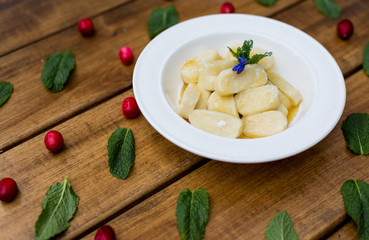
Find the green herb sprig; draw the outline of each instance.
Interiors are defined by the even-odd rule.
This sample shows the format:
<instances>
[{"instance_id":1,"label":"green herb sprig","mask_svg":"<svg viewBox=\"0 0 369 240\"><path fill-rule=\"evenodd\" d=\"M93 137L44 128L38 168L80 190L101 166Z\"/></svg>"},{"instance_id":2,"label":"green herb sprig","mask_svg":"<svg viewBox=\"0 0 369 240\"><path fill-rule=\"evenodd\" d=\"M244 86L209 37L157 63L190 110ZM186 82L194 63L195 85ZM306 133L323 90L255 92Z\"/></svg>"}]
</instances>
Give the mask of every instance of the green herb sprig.
<instances>
[{"instance_id":1,"label":"green herb sprig","mask_svg":"<svg viewBox=\"0 0 369 240\"><path fill-rule=\"evenodd\" d=\"M363 58L363 67L364 71L368 77L369 75L369 40L366 44L365 49L364 47Z\"/></svg>"},{"instance_id":2,"label":"green herb sprig","mask_svg":"<svg viewBox=\"0 0 369 240\"><path fill-rule=\"evenodd\" d=\"M1 106L8 100L11 95L13 91L13 85L9 82L0 82L0 106Z\"/></svg>"},{"instance_id":3,"label":"green herb sprig","mask_svg":"<svg viewBox=\"0 0 369 240\"><path fill-rule=\"evenodd\" d=\"M165 8L161 8L159 7L153 10L148 20L147 28L150 39L152 39L163 31L172 26L178 23L179 21L178 13L173 4L170 4L169 6Z\"/></svg>"},{"instance_id":4,"label":"green herb sprig","mask_svg":"<svg viewBox=\"0 0 369 240\"><path fill-rule=\"evenodd\" d=\"M369 240L369 185L363 181L357 180L348 180L341 186L341 192L347 214L354 220L358 227L358 231L357 234L358 240Z\"/></svg>"},{"instance_id":5,"label":"green herb sprig","mask_svg":"<svg viewBox=\"0 0 369 240\"><path fill-rule=\"evenodd\" d=\"M369 154L369 113L353 113L348 116L343 122L342 127L343 134L347 142L347 146L352 152L356 154L365 155Z\"/></svg>"},{"instance_id":6,"label":"green herb sprig","mask_svg":"<svg viewBox=\"0 0 369 240\"><path fill-rule=\"evenodd\" d=\"M110 137L108 141L108 145L107 147L108 151L110 172L114 177L121 179L126 179L130 172L130 170L134 163L135 157L135 150L134 137L131 129L127 128L119 128L113 132Z\"/></svg>"},{"instance_id":7,"label":"green herb sprig","mask_svg":"<svg viewBox=\"0 0 369 240\"><path fill-rule=\"evenodd\" d=\"M250 55L251 51L253 47L253 40L245 40L242 46L243 47L238 47L236 52L234 52L229 46L228 48L232 54L239 62L239 64L235 65L232 70L237 72L237 74L240 74L244 69L246 64L255 64L265 57L273 55L272 54L272 52L266 52L263 54L254 54L251 58Z\"/></svg>"},{"instance_id":8,"label":"green herb sprig","mask_svg":"<svg viewBox=\"0 0 369 240\"><path fill-rule=\"evenodd\" d=\"M182 240L199 240L203 238L208 220L209 216L209 199L207 191L203 187L193 191L186 188L182 190L178 198L176 210L177 224L178 229Z\"/></svg>"},{"instance_id":9,"label":"green herb sprig","mask_svg":"<svg viewBox=\"0 0 369 240\"><path fill-rule=\"evenodd\" d=\"M41 203L42 211L37 220L35 224L35 239L40 240L49 239L66 230L69 226L69 222L73 217L75 212L76 212L79 201L79 198L73 190L69 182L66 176L63 183L55 183L51 186L47 192L45 197Z\"/></svg>"},{"instance_id":10,"label":"green herb sprig","mask_svg":"<svg viewBox=\"0 0 369 240\"><path fill-rule=\"evenodd\" d=\"M341 7L333 0L315 0L315 4L318 10L325 15L330 18L335 19L339 18L341 13Z\"/></svg>"},{"instance_id":11,"label":"green herb sprig","mask_svg":"<svg viewBox=\"0 0 369 240\"><path fill-rule=\"evenodd\" d=\"M69 49L65 53L57 52L47 57L44 66L41 76L42 82L47 89L53 92L58 92L62 90L69 77L70 73L75 67L75 58L73 54Z\"/></svg>"},{"instance_id":12,"label":"green herb sprig","mask_svg":"<svg viewBox=\"0 0 369 240\"><path fill-rule=\"evenodd\" d=\"M266 230L265 235L265 239L268 240L282 240L286 239L291 240L298 240L298 237L289 214L285 211L279 211L273 218L269 224Z\"/></svg>"}]
</instances>

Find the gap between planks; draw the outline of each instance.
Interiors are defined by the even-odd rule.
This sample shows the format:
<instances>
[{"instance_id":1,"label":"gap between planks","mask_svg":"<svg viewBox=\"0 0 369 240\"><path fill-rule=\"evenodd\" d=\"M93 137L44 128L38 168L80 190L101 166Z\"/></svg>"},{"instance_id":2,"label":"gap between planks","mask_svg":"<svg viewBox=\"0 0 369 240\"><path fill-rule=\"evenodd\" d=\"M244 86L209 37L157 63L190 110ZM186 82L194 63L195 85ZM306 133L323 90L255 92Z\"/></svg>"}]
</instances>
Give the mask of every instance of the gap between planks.
<instances>
[{"instance_id":1,"label":"gap between planks","mask_svg":"<svg viewBox=\"0 0 369 240\"><path fill-rule=\"evenodd\" d=\"M77 111L66 117L61 119L56 122L45 127L28 136L18 140L18 141L0 150L0 155L5 152L29 140L43 132L47 129L49 129L58 125L65 121L66 121L103 103L126 91L132 87L132 83L131 85L111 95L106 97L103 99ZM0 54L0 59L5 56L17 51L19 51L24 48L60 33L76 26L75 23L52 33L48 34L48 35L26 44L11 50L1 55ZM133 0L129 0L129 1L115 6L111 8L92 15L91 14L90 18L95 18L101 15L108 13L125 5L132 4ZM272 18L277 15L285 11L295 7L307 0L301 0L285 8L270 14L264 16Z\"/></svg>"},{"instance_id":2,"label":"gap between planks","mask_svg":"<svg viewBox=\"0 0 369 240\"><path fill-rule=\"evenodd\" d=\"M131 209L145 200L151 197L184 177L203 166L211 161L210 160L210 159L203 158L197 163L192 166L166 182L165 182L156 188L152 189L151 191L139 198L135 200L131 203L109 216L105 219L92 226L83 232L79 234L75 237L72 239L80 239L95 231L102 226L119 216Z\"/></svg>"}]
</instances>

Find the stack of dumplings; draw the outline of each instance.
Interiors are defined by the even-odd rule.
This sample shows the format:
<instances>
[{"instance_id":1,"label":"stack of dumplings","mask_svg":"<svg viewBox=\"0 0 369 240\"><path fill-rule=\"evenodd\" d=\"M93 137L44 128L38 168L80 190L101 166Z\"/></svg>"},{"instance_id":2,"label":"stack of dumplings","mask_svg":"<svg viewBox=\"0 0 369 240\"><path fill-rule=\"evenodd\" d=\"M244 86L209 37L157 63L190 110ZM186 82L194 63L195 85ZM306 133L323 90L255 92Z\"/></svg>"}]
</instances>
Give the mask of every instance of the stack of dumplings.
<instances>
[{"instance_id":1,"label":"stack of dumplings","mask_svg":"<svg viewBox=\"0 0 369 240\"><path fill-rule=\"evenodd\" d=\"M193 59L185 62L181 69L181 77L184 85L178 101L177 111L180 116L187 120L193 125L203 130L216 135L232 138L256 138L269 136L280 132L286 129L288 125L287 117L290 109L295 108L299 105L302 100L300 92L279 75L273 71L274 60L273 56L267 56L262 59L256 64L246 64L244 70L239 74L231 69L239 63L230 53L225 59L220 56L216 50L210 50L202 53ZM253 50L250 55L263 52Z\"/></svg>"}]
</instances>

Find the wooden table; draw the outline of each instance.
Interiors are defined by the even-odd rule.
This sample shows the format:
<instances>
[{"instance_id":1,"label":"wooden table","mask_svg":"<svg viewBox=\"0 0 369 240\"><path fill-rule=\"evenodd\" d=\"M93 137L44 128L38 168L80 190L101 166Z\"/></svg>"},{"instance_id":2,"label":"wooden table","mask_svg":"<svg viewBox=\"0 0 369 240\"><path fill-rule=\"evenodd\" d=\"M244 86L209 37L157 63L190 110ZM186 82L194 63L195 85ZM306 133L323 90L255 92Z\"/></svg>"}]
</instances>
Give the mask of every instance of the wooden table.
<instances>
[{"instance_id":1,"label":"wooden table","mask_svg":"<svg viewBox=\"0 0 369 240\"><path fill-rule=\"evenodd\" d=\"M80 198L78 209L68 229L57 238L64 239L93 239L97 229L107 223L114 228L118 239L180 239L176 226L175 208L180 191L185 188L196 189L200 187L207 189L210 199L210 216L204 239L263 239L267 225L277 212L285 210L289 213L300 239L356 239L357 227L346 214L340 190L343 183L349 179L369 181L369 160L367 156L354 155L347 148L341 129L342 122L349 114L357 112L368 112L369 77L365 75L361 65L364 46L369 39L369 5L367 0L335 0L343 9L340 19L332 20L317 11L313 0L279 0L273 7L265 7L252 0L233 0L237 12L266 16L288 23L308 33L326 47L338 63L344 75L347 89L347 103L342 117L332 132L323 140L309 150L284 160L260 164L230 164L202 158L186 151L171 143L154 130L141 114L137 118L129 120L122 116L121 105L123 99L132 95L132 76L134 65L126 67L119 61L118 50L126 44L133 49L136 59L149 41L145 22L154 8L173 3L178 11L181 21L200 16L218 13L223 0L195 0L179 1L147 0L82 0L37 0L23 1L0 1L0 81L10 81L14 86L14 91L7 103L0 108L0 178L10 177L16 180L20 191L13 202L0 204L0 239L34 239L34 225L41 211L41 202L50 186L55 182L62 182L67 175L74 190ZM107 141L111 133L119 127L130 127L135 135L136 147L136 157L135 164L127 180L119 180L111 175L108 170ZM76 57L77 65L64 90L58 93L52 93L46 90L39 79L46 57L52 53L71 49ZM64 135L65 147L59 154L50 153L44 146L43 139L49 129L58 130ZM339 20L347 17L353 22L355 29L351 39L344 41L337 37L336 26ZM92 18L97 33L91 37L82 37L77 28L78 21L86 16Z\"/></svg>"}]
</instances>

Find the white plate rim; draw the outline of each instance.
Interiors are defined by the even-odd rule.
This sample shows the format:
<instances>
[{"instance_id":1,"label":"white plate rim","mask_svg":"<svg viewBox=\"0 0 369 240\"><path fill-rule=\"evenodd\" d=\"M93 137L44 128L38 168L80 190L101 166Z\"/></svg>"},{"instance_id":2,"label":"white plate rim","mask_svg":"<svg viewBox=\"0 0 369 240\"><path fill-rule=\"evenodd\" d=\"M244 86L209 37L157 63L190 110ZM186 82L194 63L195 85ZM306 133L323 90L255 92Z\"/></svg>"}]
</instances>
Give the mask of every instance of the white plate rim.
<instances>
[{"instance_id":1,"label":"white plate rim","mask_svg":"<svg viewBox=\"0 0 369 240\"><path fill-rule=\"evenodd\" d=\"M135 66L133 76L133 91L141 112L151 125L163 136L181 148L206 158L227 162L240 163L259 163L283 159L302 152L318 143L329 134L336 125L344 109L346 97L346 90L344 80L341 71L333 57L321 44L304 32L288 24L270 18L246 14L217 14L199 17L182 22L166 30L153 39L140 54ZM214 22L220 24L219 28L227 27L227 31L246 31L244 26L240 27L236 24L243 22L253 22L253 32L259 26L272 26L272 32L263 33L270 37L276 37L290 45L305 46L299 51L308 50L305 56L309 62L319 59L319 63L315 63L311 66L319 79L325 79L324 83L319 81L318 93L313 103L312 109L302 122L297 132L291 133L288 129L281 133L266 138L252 139L230 139L206 133L190 125L174 112L163 94L161 86L161 72L156 69L164 64L168 57L158 58L158 54L166 52L169 56L180 45L202 36L217 33L215 28L203 28ZM195 31L194 35L181 35L186 28ZM168 39L176 39L171 46L168 46ZM295 141L296 134L302 136L303 140ZM326 111L322 111L321 100L325 100L324 105ZM318 124L324 128L318 131L314 128ZM329 99L324 99L324 94L331 94ZM334 94L329 93L328 88L333 90ZM281 143L281 139L285 139L286 143ZM317 115L321 115L321 119L317 119ZM278 32L284 32L280 36ZM319 108L319 112L314 111Z\"/></svg>"}]
</instances>

